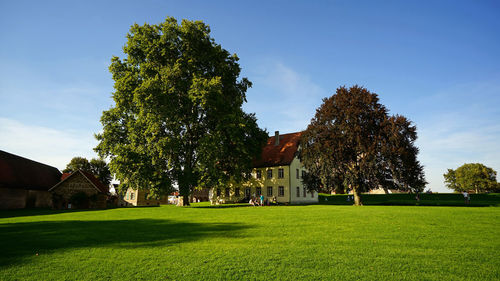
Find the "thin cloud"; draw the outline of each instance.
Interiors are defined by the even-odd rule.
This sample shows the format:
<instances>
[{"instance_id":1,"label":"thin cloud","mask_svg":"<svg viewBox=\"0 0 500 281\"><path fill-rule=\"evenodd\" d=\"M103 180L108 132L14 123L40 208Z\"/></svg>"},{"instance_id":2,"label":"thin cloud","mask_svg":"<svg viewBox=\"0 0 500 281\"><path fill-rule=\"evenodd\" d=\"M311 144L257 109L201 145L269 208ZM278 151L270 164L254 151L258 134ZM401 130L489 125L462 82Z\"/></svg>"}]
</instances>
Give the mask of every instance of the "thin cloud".
<instances>
[{"instance_id":1,"label":"thin cloud","mask_svg":"<svg viewBox=\"0 0 500 281\"><path fill-rule=\"evenodd\" d=\"M97 157L92 148L98 145L91 132L85 131L65 131L48 127L36 126L25 124L16 120L0 117L0 132L3 132L0 136L0 149L24 157L46 164L54 166L62 170L74 155L89 158Z\"/></svg>"},{"instance_id":2,"label":"thin cloud","mask_svg":"<svg viewBox=\"0 0 500 281\"><path fill-rule=\"evenodd\" d=\"M419 130L419 139L417 143L421 150L420 158L425 167L426 174L431 190L445 192L449 191L444 184L443 174L449 169L455 169L465 163L482 163L500 172L500 126L499 122L500 113L499 108L500 84L495 81L482 81L477 83L465 83L454 87L430 97L425 102L427 115L421 117L417 123Z\"/></svg>"},{"instance_id":3,"label":"thin cloud","mask_svg":"<svg viewBox=\"0 0 500 281\"><path fill-rule=\"evenodd\" d=\"M322 102L322 98L328 93L324 90L309 77L305 73L301 73L280 62L268 62L270 63L261 64L252 76L254 86L249 92L249 99L248 103L245 107L251 112L256 112L258 118L262 126L271 131L278 130L282 132L291 132L303 130L306 128L314 114L316 109Z\"/></svg>"}]
</instances>

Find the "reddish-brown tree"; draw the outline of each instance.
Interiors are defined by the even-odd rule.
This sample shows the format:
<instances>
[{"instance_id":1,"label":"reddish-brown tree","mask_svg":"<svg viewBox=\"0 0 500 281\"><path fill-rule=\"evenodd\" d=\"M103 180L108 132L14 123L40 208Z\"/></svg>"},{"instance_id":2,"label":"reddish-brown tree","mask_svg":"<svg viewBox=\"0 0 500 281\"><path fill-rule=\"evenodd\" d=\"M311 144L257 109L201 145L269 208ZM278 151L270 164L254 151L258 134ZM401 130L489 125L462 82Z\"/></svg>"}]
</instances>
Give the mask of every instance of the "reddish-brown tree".
<instances>
[{"instance_id":1,"label":"reddish-brown tree","mask_svg":"<svg viewBox=\"0 0 500 281\"><path fill-rule=\"evenodd\" d=\"M350 88L340 87L333 96L324 99L307 129L302 136L300 155L301 160L308 172L304 182L309 189L352 189L354 196L355 205L362 205L360 193L379 187L412 191L417 192L422 191L426 183L422 167L417 158L418 150L414 143L417 137L416 128L409 120L402 116L389 116L386 107L379 103L378 95L356 85Z\"/></svg>"}]
</instances>

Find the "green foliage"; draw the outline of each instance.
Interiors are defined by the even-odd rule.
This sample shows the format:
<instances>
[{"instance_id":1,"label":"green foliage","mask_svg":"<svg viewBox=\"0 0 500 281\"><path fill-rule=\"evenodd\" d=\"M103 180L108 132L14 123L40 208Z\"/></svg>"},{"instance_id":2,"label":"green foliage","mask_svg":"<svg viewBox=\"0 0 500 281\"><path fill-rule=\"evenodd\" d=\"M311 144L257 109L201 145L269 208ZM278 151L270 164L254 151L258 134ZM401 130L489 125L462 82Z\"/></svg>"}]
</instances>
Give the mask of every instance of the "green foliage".
<instances>
[{"instance_id":1,"label":"green foliage","mask_svg":"<svg viewBox=\"0 0 500 281\"><path fill-rule=\"evenodd\" d=\"M109 169L108 164L102 159L95 159L95 158L90 160L89 165L90 163L90 173L91 173L99 179L104 185L108 186L112 179L110 170Z\"/></svg>"},{"instance_id":2,"label":"green foliage","mask_svg":"<svg viewBox=\"0 0 500 281\"><path fill-rule=\"evenodd\" d=\"M356 201L360 193L381 186L387 189L396 189L417 192L423 191L426 183L422 166L417 159L418 150L415 146L415 141L417 137L416 128L409 120L402 116L389 116L386 108L380 104L377 95L361 87L355 86L349 88L341 87L329 98L325 98L322 105L317 109L315 116L302 136L300 155L302 162L310 174L320 180L322 189L339 191L350 188L354 190ZM306 181L304 183L311 189L318 189L318 181L311 181L313 185Z\"/></svg>"},{"instance_id":3,"label":"green foliage","mask_svg":"<svg viewBox=\"0 0 500 281\"><path fill-rule=\"evenodd\" d=\"M77 192L70 197L70 203L74 205L74 208L88 208L89 200L89 196L84 192Z\"/></svg>"},{"instance_id":4,"label":"green foliage","mask_svg":"<svg viewBox=\"0 0 500 281\"><path fill-rule=\"evenodd\" d=\"M498 190L498 184L496 180L496 176L497 172L491 168L479 163L469 163L461 166L455 170L451 169L448 169L448 172L443 175L445 179L445 185L449 188L458 192L474 190L476 193L488 191L494 191Z\"/></svg>"},{"instance_id":5,"label":"green foliage","mask_svg":"<svg viewBox=\"0 0 500 281\"><path fill-rule=\"evenodd\" d=\"M67 165L65 169L64 168L63 173L71 173L78 170L81 170L90 172L90 170L91 170L89 161L86 158L82 157L73 157Z\"/></svg>"},{"instance_id":6,"label":"green foliage","mask_svg":"<svg viewBox=\"0 0 500 281\"><path fill-rule=\"evenodd\" d=\"M103 184L107 186L111 181L111 174L108 166L106 162L102 159L92 159L89 161L83 157L75 157L71 159L70 163L67 164L66 169L63 170L64 173L71 173L78 170L82 170L90 173L100 180Z\"/></svg>"},{"instance_id":7,"label":"green foliage","mask_svg":"<svg viewBox=\"0 0 500 281\"><path fill-rule=\"evenodd\" d=\"M91 211L11 210L0 212L0 275L2 280L276 280L496 280L500 274L500 260L498 256L500 229L500 207L367 206L363 208L327 205L261 207L197 208L196 202L190 209L167 206L148 208L124 208Z\"/></svg>"},{"instance_id":8,"label":"green foliage","mask_svg":"<svg viewBox=\"0 0 500 281\"><path fill-rule=\"evenodd\" d=\"M254 115L243 112L242 105L246 100L246 90L252 83L245 78L238 80L241 71L237 56L226 51L211 38L209 27L202 22L183 20L180 26L174 18L167 18L165 22L155 25L132 25L124 47L125 59L113 57L110 69L115 83L113 97L115 105L102 114L103 133L95 135L99 142L95 149L101 157L109 157L111 170L121 182L136 188L148 188L153 196L172 192L174 184L179 187L181 195L188 196L194 188L199 187L223 185L231 180L241 181L251 169L251 160L258 155L268 135L258 127Z\"/></svg>"}]
</instances>

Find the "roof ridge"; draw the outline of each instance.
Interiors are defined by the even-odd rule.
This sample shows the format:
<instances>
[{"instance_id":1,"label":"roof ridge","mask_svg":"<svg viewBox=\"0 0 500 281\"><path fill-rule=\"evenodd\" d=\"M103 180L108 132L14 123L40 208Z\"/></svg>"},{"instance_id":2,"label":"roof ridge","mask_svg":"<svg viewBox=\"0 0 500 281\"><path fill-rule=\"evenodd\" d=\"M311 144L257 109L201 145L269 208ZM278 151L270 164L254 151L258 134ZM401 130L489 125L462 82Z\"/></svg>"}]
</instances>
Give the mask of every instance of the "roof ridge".
<instances>
[{"instance_id":1,"label":"roof ridge","mask_svg":"<svg viewBox=\"0 0 500 281\"><path fill-rule=\"evenodd\" d=\"M50 191L56 188L64 182L68 180L69 178L73 177L76 173L80 173L87 181L91 183L94 188L101 192L106 193L105 191L98 187L94 181L87 175L89 175L91 176L105 187L105 185L96 178L93 174L83 170L79 169L70 173L70 175L60 181L55 185L48 190Z\"/></svg>"},{"instance_id":2,"label":"roof ridge","mask_svg":"<svg viewBox=\"0 0 500 281\"><path fill-rule=\"evenodd\" d=\"M305 131L299 131L297 132L288 133L282 134L280 132L280 136L288 135L295 134L303 133ZM269 136L272 137L274 137L274 135Z\"/></svg>"}]
</instances>

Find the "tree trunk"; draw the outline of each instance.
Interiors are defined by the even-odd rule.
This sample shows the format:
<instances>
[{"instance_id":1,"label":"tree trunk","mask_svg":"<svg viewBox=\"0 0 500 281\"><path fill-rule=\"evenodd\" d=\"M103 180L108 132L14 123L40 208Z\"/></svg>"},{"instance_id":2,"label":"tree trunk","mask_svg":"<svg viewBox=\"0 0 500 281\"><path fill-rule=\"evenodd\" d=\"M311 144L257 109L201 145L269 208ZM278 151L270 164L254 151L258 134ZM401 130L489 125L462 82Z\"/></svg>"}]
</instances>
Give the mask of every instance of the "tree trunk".
<instances>
[{"instance_id":1,"label":"tree trunk","mask_svg":"<svg viewBox=\"0 0 500 281\"><path fill-rule=\"evenodd\" d=\"M179 202L178 206L188 206L190 205L190 201L189 201L192 188L193 175L192 174L192 169L189 166L185 167L181 176L179 179L179 195L183 198Z\"/></svg>"},{"instance_id":2,"label":"tree trunk","mask_svg":"<svg viewBox=\"0 0 500 281\"><path fill-rule=\"evenodd\" d=\"M183 206L189 206L190 204L189 195L184 195L183 198Z\"/></svg>"},{"instance_id":3,"label":"tree trunk","mask_svg":"<svg viewBox=\"0 0 500 281\"><path fill-rule=\"evenodd\" d=\"M356 187L353 188L354 201L354 205L356 206L360 206L364 205L362 203L361 197L359 191L360 190Z\"/></svg>"},{"instance_id":4,"label":"tree trunk","mask_svg":"<svg viewBox=\"0 0 500 281\"><path fill-rule=\"evenodd\" d=\"M189 190L190 190L188 186L180 186L179 190L180 196L179 201L177 205L180 206L189 206L190 204L189 198L190 193Z\"/></svg>"},{"instance_id":5,"label":"tree trunk","mask_svg":"<svg viewBox=\"0 0 500 281\"><path fill-rule=\"evenodd\" d=\"M178 200L177 206L189 206L190 204L189 200L189 196L185 195L181 195Z\"/></svg>"}]
</instances>

